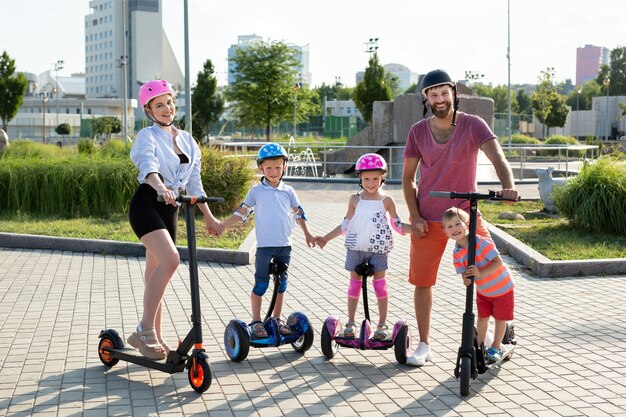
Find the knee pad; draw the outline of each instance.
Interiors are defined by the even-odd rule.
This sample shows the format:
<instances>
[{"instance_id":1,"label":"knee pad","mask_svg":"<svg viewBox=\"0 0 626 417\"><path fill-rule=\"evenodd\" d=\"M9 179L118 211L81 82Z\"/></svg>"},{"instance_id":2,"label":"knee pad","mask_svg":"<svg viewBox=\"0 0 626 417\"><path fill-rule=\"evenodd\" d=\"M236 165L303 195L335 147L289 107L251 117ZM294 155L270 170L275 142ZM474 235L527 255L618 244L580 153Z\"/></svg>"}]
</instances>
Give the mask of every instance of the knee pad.
<instances>
[{"instance_id":1,"label":"knee pad","mask_svg":"<svg viewBox=\"0 0 626 417\"><path fill-rule=\"evenodd\" d=\"M347 294L349 299L350 298L355 299L359 299L361 291L362 285L361 279L352 279L351 277Z\"/></svg>"},{"instance_id":2,"label":"knee pad","mask_svg":"<svg viewBox=\"0 0 626 417\"><path fill-rule=\"evenodd\" d=\"M380 299L387 298L388 296L388 292L386 282L386 278L379 278L381 279L377 279L373 280L373 285L375 292L377 298Z\"/></svg>"},{"instance_id":3,"label":"knee pad","mask_svg":"<svg viewBox=\"0 0 626 417\"><path fill-rule=\"evenodd\" d=\"M258 279L255 278L255 284L252 291L255 295L259 296L263 296L265 293L269 285L269 280L267 281L262 281Z\"/></svg>"},{"instance_id":4,"label":"knee pad","mask_svg":"<svg viewBox=\"0 0 626 417\"><path fill-rule=\"evenodd\" d=\"M285 277L281 277L280 282L278 289L278 293L284 293L287 289L288 284L288 280L287 276L283 276Z\"/></svg>"}]
</instances>

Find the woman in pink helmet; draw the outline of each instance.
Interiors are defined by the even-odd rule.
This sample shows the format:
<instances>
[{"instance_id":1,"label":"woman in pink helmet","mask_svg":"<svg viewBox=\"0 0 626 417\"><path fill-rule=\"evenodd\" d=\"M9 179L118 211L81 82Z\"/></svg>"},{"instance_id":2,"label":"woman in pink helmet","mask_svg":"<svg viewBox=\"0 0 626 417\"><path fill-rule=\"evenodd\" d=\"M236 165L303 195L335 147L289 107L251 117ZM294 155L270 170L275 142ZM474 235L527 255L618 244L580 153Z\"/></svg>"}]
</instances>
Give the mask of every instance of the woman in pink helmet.
<instances>
[{"instance_id":1,"label":"woman in pink helmet","mask_svg":"<svg viewBox=\"0 0 626 417\"><path fill-rule=\"evenodd\" d=\"M136 348L145 356L152 359L164 359L170 349L162 338L162 300L167 286L179 264L179 255L175 246L178 211L178 206L174 199L183 189L187 195L205 195L201 178L201 150L189 132L179 129L174 125L175 115L175 93L166 80L154 80L141 85L138 96L139 103L150 120L154 122L152 126L141 129L131 149L130 156L139 172L138 179L140 184L130 203L129 218L132 228L146 249L146 262L144 279L143 314L135 332L126 339L130 345ZM208 233L222 232L221 224L215 219L206 203L197 205L204 215ZM157 196L163 196L164 202L157 202Z\"/></svg>"},{"instance_id":2,"label":"woman in pink helmet","mask_svg":"<svg viewBox=\"0 0 626 417\"><path fill-rule=\"evenodd\" d=\"M347 293L348 299L348 319L342 337L353 338L357 333L355 317L361 290L361 278L355 270L356 266L367 260L374 266L373 286L376 294L379 313L379 322L373 336L374 340L383 340L388 338L388 327L386 323L388 304L388 295L385 275L388 268L388 255L393 247L392 229L403 235L410 231L410 225L403 223L397 213L395 202L392 197L384 194L382 187L387 170L387 165L383 157L375 153L368 153L360 157L356 162L355 171L359 178L360 192L350 197L347 212L341 224L324 236L317 239L317 244L322 248L333 238L345 235L345 246L347 250L345 269L350 272L350 281Z\"/></svg>"}]
</instances>

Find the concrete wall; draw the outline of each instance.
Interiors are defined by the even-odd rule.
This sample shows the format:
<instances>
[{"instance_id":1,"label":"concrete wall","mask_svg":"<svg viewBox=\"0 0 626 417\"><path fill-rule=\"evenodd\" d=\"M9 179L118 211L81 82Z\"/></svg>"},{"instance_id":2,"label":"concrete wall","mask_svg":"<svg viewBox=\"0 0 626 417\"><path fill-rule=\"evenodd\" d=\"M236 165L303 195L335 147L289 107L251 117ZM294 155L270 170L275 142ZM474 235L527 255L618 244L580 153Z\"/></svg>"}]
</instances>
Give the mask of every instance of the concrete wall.
<instances>
[{"instance_id":1,"label":"concrete wall","mask_svg":"<svg viewBox=\"0 0 626 417\"><path fill-rule=\"evenodd\" d=\"M411 126L422 118L423 107L421 97L416 94L404 94L399 96L393 101L374 102L372 124L356 135L348 139L345 149L326 152L326 161L330 163L325 170L329 174L342 174L352 172L356 161L360 155L370 152L379 152L391 165L390 178L401 178L402 149L380 149L385 146L404 146ZM475 96L470 88L459 83L458 88L460 101L459 110L468 113L477 115L484 119L493 130L494 122L494 108L493 99Z\"/></svg>"}]
</instances>

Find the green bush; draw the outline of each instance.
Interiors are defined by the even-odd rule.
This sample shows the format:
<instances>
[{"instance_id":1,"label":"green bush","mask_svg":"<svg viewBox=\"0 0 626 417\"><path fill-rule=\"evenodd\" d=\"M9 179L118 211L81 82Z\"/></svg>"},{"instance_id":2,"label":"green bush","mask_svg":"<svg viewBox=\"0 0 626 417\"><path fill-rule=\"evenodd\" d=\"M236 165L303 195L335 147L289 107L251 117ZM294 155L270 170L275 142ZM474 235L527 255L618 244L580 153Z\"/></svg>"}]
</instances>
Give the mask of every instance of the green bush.
<instances>
[{"instance_id":1,"label":"green bush","mask_svg":"<svg viewBox=\"0 0 626 417\"><path fill-rule=\"evenodd\" d=\"M590 232L598 232L613 233L626 236L626 186L626 165L610 157L602 157L596 161L585 165L579 174L567 182L565 186L555 188L553 194L555 205L560 214L568 218L572 224Z\"/></svg>"},{"instance_id":2,"label":"green bush","mask_svg":"<svg viewBox=\"0 0 626 417\"><path fill-rule=\"evenodd\" d=\"M579 141L575 138L571 136L553 135L545 139L544 145L580 145ZM559 151L562 157L566 156L565 150L540 150L536 153L541 156L550 156L555 157L559 155ZM580 150L571 150L567 152L567 156L580 158L584 155L584 151Z\"/></svg>"},{"instance_id":3,"label":"green bush","mask_svg":"<svg viewBox=\"0 0 626 417\"><path fill-rule=\"evenodd\" d=\"M55 159L72 154L72 150L48 144L37 143L30 140L20 140L11 142L10 146L1 154L2 158L21 159Z\"/></svg>"},{"instance_id":4,"label":"green bush","mask_svg":"<svg viewBox=\"0 0 626 417\"><path fill-rule=\"evenodd\" d=\"M30 143L16 152L12 143L10 149L23 157L8 157L4 155L0 162L0 193L3 197L0 201L0 211L4 211L73 217L100 216L127 212L130 200L138 184L137 177L137 170L126 153L124 158L112 158L111 155L121 155L120 144L114 145L107 149L116 149L107 153L95 152L91 154L62 153L60 147ZM208 195L225 197L226 203L213 205L212 210L217 214L230 213L243 199L254 177L254 170L250 168L245 158L227 158L220 152L215 149L202 149L203 156L202 173L203 185ZM83 149L93 149L84 143L93 142L88 140L83 142Z\"/></svg>"},{"instance_id":5,"label":"green bush","mask_svg":"<svg viewBox=\"0 0 626 417\"><path fill-rule=\"evenodd\" d=\"M131 145L130 143L125 143L120 139L111 139L105 143L99 148L98 152L103 156L115 158L129 158L129 156Z\"/></svg>"},{"instance_id":6,"label":"green bush","mask_svg":"<svg viewBox=\"0 0 626 417\"><path fill-rule=\"evenodd\" d=\"M83 139L82 137L78 142L77 146L79 154L87 155L91 155L93 154L95 149L94 142L94 141L88 138Z\"/></svg>"},{"instance_id":7,"label":"green bush","mask_svg":"<svg viewBox=\"0 0 626 417\"><path fill-rule=\"evenodd\" d=\"M204 190L210 196L225 197L225 203L212 205L211 208L214 214L220 215L231 213L242 201L255 178L255 170L250 167L248 158L243 158L229 157L223 152L214 147L202 147L202 175Z\"/></svg>"},{"instance_id":8,"label":"green bush","mask_svg":"<svg viewBox=\"0 0 626 417\"><path fill-rule=\"evenodd\" d=\"M511 144L531 145L536 144L542 143L537 139L533 137L521 134L511 134ZM503 137L499 138L501 145L508 145L508 136Z\"/></svg>"}]
</instances>

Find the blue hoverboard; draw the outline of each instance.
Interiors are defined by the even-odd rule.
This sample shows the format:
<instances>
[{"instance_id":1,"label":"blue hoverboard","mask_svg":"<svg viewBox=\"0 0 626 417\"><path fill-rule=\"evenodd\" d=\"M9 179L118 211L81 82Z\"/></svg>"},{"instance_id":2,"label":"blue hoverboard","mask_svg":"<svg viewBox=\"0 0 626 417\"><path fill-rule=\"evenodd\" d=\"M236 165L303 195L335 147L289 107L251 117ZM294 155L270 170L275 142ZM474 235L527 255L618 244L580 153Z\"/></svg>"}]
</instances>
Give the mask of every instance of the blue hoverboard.
<instances>
[{"instance_id":1,"label":"blue hoverboard","mask_svg":"<svg viewBox=\"0 0 626 417\"><path fill-rule=\"evenodd\" d=\"M291 344L296 351L303 354L312 347L314 339L314 331L306 315L301 312L295 312L289 315L286 324L290 329L290 333L286 335L280 334L280 327L276 319L271 316L277 298L280 281L280 275L287 270L288 264L272 260L270 264L270 273L273 277L274 285L273 293L269 308L263 322L264 328L267 333L267 338L258 338L253 336L252 327L240 319L232 319L226 327L224 335L224 343L227 355L232 361L237 362L243 361L247 356L251 346L259 348L270 347L278 347L285 344Z\"/></svg>"}]
</instances>

